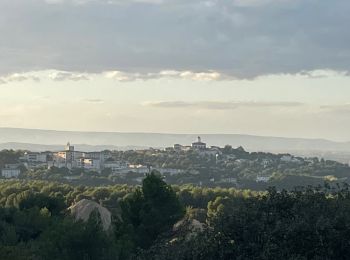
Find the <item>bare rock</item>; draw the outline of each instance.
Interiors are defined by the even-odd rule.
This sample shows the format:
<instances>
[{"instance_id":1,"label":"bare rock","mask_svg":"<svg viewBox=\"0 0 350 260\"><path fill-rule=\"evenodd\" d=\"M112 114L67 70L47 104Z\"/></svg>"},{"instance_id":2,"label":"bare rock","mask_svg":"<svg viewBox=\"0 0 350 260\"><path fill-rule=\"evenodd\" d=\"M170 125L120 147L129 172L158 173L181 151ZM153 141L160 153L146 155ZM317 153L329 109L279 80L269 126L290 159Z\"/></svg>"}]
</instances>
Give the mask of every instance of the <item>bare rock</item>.
<instances>
[{"instance_id":1,"label":"bare rock","mask_svg":"<svg viewBox=\"0 0 350 260\"><path fill-rule=\"evenodd\" d=\"M101 221L103 228L105 231L109 229L111 225L111 213L109 210L95 202L87 199L83 199L78 202L69 208L69 209L76 220L79 220L88 221L91 214L93 211L97 210L100 216Z\"/></svg>"}]
</instances>

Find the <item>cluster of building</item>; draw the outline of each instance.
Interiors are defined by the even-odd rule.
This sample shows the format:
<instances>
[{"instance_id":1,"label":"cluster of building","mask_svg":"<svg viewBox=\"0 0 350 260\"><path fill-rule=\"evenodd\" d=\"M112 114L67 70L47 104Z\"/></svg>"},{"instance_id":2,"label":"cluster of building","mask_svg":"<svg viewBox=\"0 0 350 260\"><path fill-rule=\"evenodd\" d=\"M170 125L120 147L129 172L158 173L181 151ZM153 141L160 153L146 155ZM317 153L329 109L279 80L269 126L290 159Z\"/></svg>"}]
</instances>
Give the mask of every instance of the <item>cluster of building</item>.
<instances>
[{"instance_id":1,"label":"cluster of building","mask_svg":"<svg viewBox=\"0 0 350 260\"><path fill-rule=\"evenodd\" d=\"M129 164L128 162L121 160L113 160L111 151L93 152L88 152L76 151L74 147L68 142L64 150L56 152L26 152L23 157L20 158L21 163L15 164L6 164L1 170L2 177L7 178L18 178L21 173L21 165L28 169L34 169L40 167L45 167L50 168L54 167L61 168L66 168L70 170L79 168L83 170L100 172L104 169L110 169L110 172L114 174L126 174L131 172L139 174L144 174L148 173L152 170L157 170L162 173L168 173L172 175L179 174L184 171L179 169L151 168L153 167L137 164Z\"/></svg>"},{"instance_id":2,"label":"cluster of building","mask_svg":"<svg viewBox=\"0 0 350 260\"><path fill-rule=\"evenodd\" d=\"M201 141L201 137L199 136L198 135L197 142L193 142L190 146L186 146L179 144L174 144L174 146L172 148L173 150L178 151L182 151L195 150L205 150L207 148L205 143Z\"/></svg>"},{"instance_id":3,"label":"cluster of building","mask_svg":"<svg viewBox=\"0 0 350 260\"><path fill-rule=\"evenodd\" d=\"M78 168L83 168L81 169L100 171L103 167L105 162L112 157L112 153L110 151L94 152L87 152L75 151L74 146L71 146L69 142L63 151L52 153L52 155L47 157L47 164L49 168L54 167L62 168L64 167L69 169Z\"/></svg>"},{"instance_id":4,"label":"cluster of building","mask_svg":"<svg viewBox=\"0 0 350 260\"><path fill-rule=\"evenodd\" d=\"M192 172L182 169L176 169L161 167L156 168L139 164L130 164L126 161L113 159L113 155L111 151L89 152L76 151L74 147L68 142L63 151L54 152L27 152L20 159L20 163L16 164L6 164L1 171L3 178L18 178L21 173L21 168L34 169L41 167L52 168L52 167L72 169L82 169L89 171L101 172L105 169L109 169L109 173L116 175L124 175L129 173L146 174L153 170L157 170L162 174L176 175L181 174L186 172L192 174L199 174L198 170L191 170ZM221 147L213 146L207 147L207 143L203 143L199 135L197 141L188 146L186 145L175 144L171 147L165 149L170 152L196 151L199 156L216 156L216 162L230 163L239 166L249 162L248 159L237 158L232 154L223 155ZM283 155L280 159L281 162L288 163L301 163L300 159L290 155ZM259 173L256 178L256 182L267 182L271 179L271 175L266 175ZM260 162L264 168L268 168L273 163L273 159L264 159ZM236 183L237 180L228 176L227 178L221 178L221 182Z\"/></svg>"},{"instance_id":5,"label":"cluster of building","mask_svg":"<svg viewBox=\"0 0 350 260\"><path fill-rule=\"evenodd\" d=\"M178 152L183 151L188 151L192 150L196 151L201 155L205 156L206 155L211 155L216 156L221 154L222 153L220 149L220 147L214 146L207 147L207 144L203 142L202 141L200 136L198 136L197 139L197 141L192 143L191 145L187 145L175 144L171 147L166 148L167 151L174 151Z\"/></svg>"},{"instance_id":6,"label":"cluster of building","mask_svg":"<svg viewBox=\"0 0 350 260\"><path fill-rule=\"evenodd\" d=\"M76 151L74 146L73 146L68 142L64 149L64 150L56 152L26 152L23 157L19 158L21 163L17 164L11 164L5 165L1 171L3 178L18 178L21 172L21 165L28 169L34 169L40 167L45 167L50 168L55 167L60 168L75 169L77 168L92 171L100 172L104 169L110 169L111 173L118 174L125 174L131 172L140 174L144 174L148 173L152 170L156 170L163 174L177 175L182 173L185 171L180 169L154 168L143 165L137 165L129 164L128 162L119 160L117 161L112 158L112 154L110 151L94 152L88 152ZM176 143L173 147L167 148L167 150L182 151L195 150L199 152L203 155L217 155L221 150L217 147L207 148L206 143L202 142L199 136L198 140L189 146L184 146Z\"/></svg>"},{"instance_id":7,"label":"cluster of building","mask_svg":"<svg viewBox=\"0 0 350 260\"><path fill-rule=\"evenodd\" d=\"M7 178L18 178L21 172L21 165L28 169L32 169L42 167L52 168L52 167L72 169L77 168L99 172L106 168L109 168L113 171L125 170L126 172L131 166L127 162L119 161L113 161L111 151L93 152L86 152L76 151L73 146L67 143L64 150L56 152L26 152L23 157L19 158L21 163L15 164L6 164L1 171L2 177Z\"/></svg>"}]
</instances>

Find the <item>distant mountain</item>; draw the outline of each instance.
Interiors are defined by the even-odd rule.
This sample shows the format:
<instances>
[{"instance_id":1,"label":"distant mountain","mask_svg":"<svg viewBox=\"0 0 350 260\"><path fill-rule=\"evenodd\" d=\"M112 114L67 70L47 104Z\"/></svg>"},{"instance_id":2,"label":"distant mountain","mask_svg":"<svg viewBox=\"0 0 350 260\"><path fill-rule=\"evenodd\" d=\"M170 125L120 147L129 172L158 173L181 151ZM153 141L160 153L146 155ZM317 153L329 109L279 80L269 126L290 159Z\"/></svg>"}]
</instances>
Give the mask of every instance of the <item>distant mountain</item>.
<instances>
[{"instance_id":1,"label":"distant mountain","mask_svg":"<svg viewBox=\"0 0 350 260\"><path fill-rule=\"evenodd\" d=\"M176 143L188 145L197 139L197 135L191 134L173 134L151 133L130 133L108 132L89 132L67 131L42 130L30 129L8 128L0 128L0 149L9 149L48 150L60 150L68 141L75 145L78 150L84 150L89 151L93 150L116 149L132 149L153 147L156 148L171 146ZM289 152L294 151L306 152L315 151L338 152L350 152L350 142L337 142L321 139L286 138L282 137L273 137L233 134L201 134L202 140L209 145L223 146L230 143L233 147L242 146L247 150L252 151Z\"/></svg>"},{"instance_id":2,"label":"distant mountain","mask_svg":"<svg viewBox=\"0 0 350 260\"><path fill-rule=\"evenodd\" d=\"M19 150L26 150L35 152L46 151L58 151L63 150L64 146L65 145L47 145L39 144L25 143L9 142L7 143L0 143L0 150L8 149ZM75 150L80 151L91 152L95 151L112 150L120 150L122 151L127 150L131 150L144 149L149 147L137 146L125 146L103 145L94 145L78 144L74 144L75 148Z\"/></svg>"}]
</instances>

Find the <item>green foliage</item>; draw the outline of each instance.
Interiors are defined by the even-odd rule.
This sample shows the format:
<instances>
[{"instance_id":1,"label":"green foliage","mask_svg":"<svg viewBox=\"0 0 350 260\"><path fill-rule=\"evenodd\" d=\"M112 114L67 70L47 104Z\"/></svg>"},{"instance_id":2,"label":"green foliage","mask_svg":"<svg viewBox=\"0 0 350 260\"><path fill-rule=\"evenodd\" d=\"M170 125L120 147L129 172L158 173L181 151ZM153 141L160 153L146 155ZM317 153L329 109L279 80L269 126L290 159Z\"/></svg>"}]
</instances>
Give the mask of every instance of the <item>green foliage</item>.
<instances>
[{"instance_id":1,"label":"green foliage","mask_svg":"<svg viewBox=\"0 0 350 260\"><path fill-rule=\"evenodd\" d=\"M266 194L255 197L231 199L225 198L217 198L208 204L208 228L203 232L189 240L179 238L173 242L161 241L143 255L140 259L147 259L148 255L153 254L153 259L285 259L348 259L350 248L348 242L350 238L350 192L347 187L336 191L326 187L325 189L311 188L296 190L290 192L284 191L279 192L271 188Z\"/></svg>"},{"instance_id":2,"label":"green foliage","mask_svg":"<svg viewBox=\"0 0 350 260\"><path fill-rule=\"evenodd\" d=\"M100 223L96 221L97 217L91 217L87 223L79 222L75 222L69 218L67 218L48 229L42 234L39 241L36 246L36 253L42 257L42 259L72 260L77 259L83 259L90 260L99 259L103 260L110 259L116 259L115 255L116 255L112 239L103 231Z\"/></svg>"},{"instance_id":3,"label":"green foliage","mask_svg":"<svg viewBox=\"0 0 350 260\"><path fill-rule=\"evenodd\" d=\"M23 156L24 152L22 151L7 150L4 150L0 151L0 168L4 167L5 164L11 164L18 163L21 156Z\"/></svg>"},{"instance_id":4,"label":"green foliage","mask_svg":"<svg viewBox=\"0 0 350 260\"><path fill-rule=\"evenodd\" d=\"M277 259L307 259L316 260L347 259L350 252L350 191L347 185L332 185L328 183L323 187L298 188L288 191L271 188L264 192L257 192L246 190L215 188L203 188L191 186L170 186L154 171L144 179L141 187L130 187L123 185L100 187L73 186L51 182L37 181L0 181L0 259L27 259L32 260L61 259L65 260L76 259L98 260L127 259L184 259L260 259L264 260ZM85 222L74 220L66 209L69 205L82 198L94 200L106 207L113 213L112 230L103 232L98 211L92 213L89 220Z\"/></svg>"},{"instance_id":5,"label":"green foliage","mask_svg":"<svg viewBox=\"0 0 350 260\"><path fill-rule=\"evenodd\" d=\"M28 192L24 194L24 195L18 203L18 207L20 210L33 208L36 207L40 209L44 209L48 210L51 214L56 215L60 214L63 210L67 208L67 206L64 201L64 199L62 196L56 197L49 196L41 193L34 193Z\"/></svg>"},{"instance_id":6,"label":"green foliage","mask_svg":"<svg viewBox=\"0 0 350 260\"><path fill-rule=\"evenodd\" d=\"M122 210L122 217L125 226L124 230L126 230L131 234L130 238L133 240L133 244L137 247L146 248L150 247L160 234L171 229L173 224L182 217L184 213L184 209L178 200L176 194L171 187L164 182L159 176L154 173L150 173L143 181L142 189L137 189L132 195L125 198L121 204ZM122 238L126 235L124 234L117 233L118 239Z\"/></svg>"}]
</instances>

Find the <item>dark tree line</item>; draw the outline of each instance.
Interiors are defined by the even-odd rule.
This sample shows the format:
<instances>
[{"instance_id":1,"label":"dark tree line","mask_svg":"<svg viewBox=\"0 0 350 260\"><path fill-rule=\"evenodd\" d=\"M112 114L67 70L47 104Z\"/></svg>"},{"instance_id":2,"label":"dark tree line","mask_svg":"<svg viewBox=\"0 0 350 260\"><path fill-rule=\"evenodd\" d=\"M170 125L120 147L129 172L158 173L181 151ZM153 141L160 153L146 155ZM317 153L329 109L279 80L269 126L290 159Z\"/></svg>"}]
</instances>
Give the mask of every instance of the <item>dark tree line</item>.
<instances>
[{"instance_id":1,"label":"dark tree line","mask_svg":"<svg viewBox=\"0 0 350 260\"><path fill-rule=\"evenodd\" d=\"M113 259L207 259L322 259L348 259L350 252L350 191L348 185L300 188L288 191L271 188L264 192L253 192L248 190L226 189L217 188L213 189L188 186L168 186L158 174L152 173L143 180L142 186L136 187L121 186L99 187L72 186L48 182L4 181L0 182L0 259L31 259L35 260L64 259L108 260ZM112 213L112 227L107 231L103 230L98 212L94 212L87 222L77 221L72 218L67 210L70 205L84 198L93 200L108 208Z\"/></svg>"}]
</instances>

